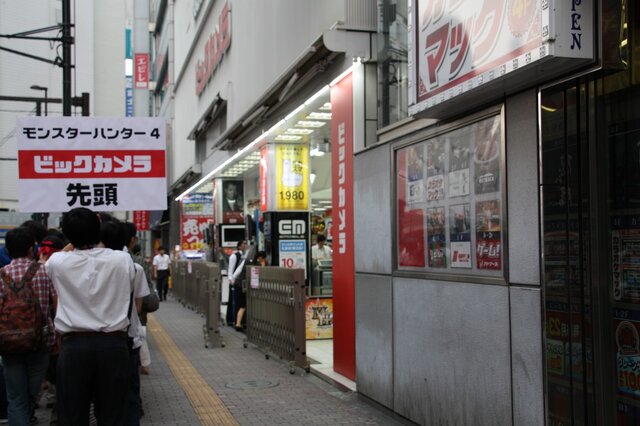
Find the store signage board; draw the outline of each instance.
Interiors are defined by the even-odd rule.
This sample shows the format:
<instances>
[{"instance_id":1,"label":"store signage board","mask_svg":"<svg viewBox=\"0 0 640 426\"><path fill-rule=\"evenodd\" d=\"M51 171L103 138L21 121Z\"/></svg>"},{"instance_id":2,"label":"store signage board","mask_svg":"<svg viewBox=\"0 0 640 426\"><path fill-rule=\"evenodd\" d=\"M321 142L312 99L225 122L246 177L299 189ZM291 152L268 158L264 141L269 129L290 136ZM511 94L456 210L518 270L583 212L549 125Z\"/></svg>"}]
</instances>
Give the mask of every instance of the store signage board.
<instances>
[{"instance_id":1,"label":"store signage board","mask_svg":"<svg viewBox=\"0 0 640 426\"><path fill-rule=\"evenodd\" d=\"M277 201L276 206L278 211L304 211L308 210L309 190L309 150L307 144L277 144L276 147L276 192L275 197Z\"/></svg>"},{"instance_id":2,"label":"store signage board","mask_svg":"<svg viewBox=\"0 0 640 426\"><path fill-rule=\"evenodd\" d=\"M136 53L134 57L134 67L135 89L148 89L149 73L149 53Z\"/></svg>"},{"instance_id":3,"label":"store signage board","mask_svg":"<svg viewBox=\"0 0 640 426\"><path fill-rule=\"evenodd\" d=\"M137 231L147 231L150 229L149 224L149 211L145 210L139 210L133 212L134 224L136 227Z\"/></svg>"},{"instance_id":4,"label":"store signage board","mask_svg":"<svg viewBox=\"0 0 640 426\"><path fill-rule=\"evenodd\" d=\"M438 106L451 104L453 100L465 99L464 109L473 104L473 93L480 94L480 88L500 87L494 94L503 94L511 86L534 84L536 78L548 80L554 72L560 72L594 60L593 0L516 0L507 2L502 0L409 0L409 44L408 48L409 102L409 115L430 116L429 109L439 110ZM545 68L536 68L538 72L532 74L535 66L544 64ZM478 102L487 101L483 91L483 96Z\"/></svg>"},{"instance_id":5,"label":"store signage board","mask_svg":"<svg viewBox=\"0 0 640 426\"><path fill-rule=\"evenodd\" d=\"M229 4L227 1L224 5L218 19L218 24L213 32L208 37L203 50L203 58L198 60L196 64L196 74L195 78L196 86L196 95L200 95L220 64L225 53L229 50L231 42L231 17Z\"/></svg>"},{"instance_id":6,"label":"store signage board","mask_svg":"<svg viewBox=\"0 0 640 426\"><path fill-rule=\"evenodd\" d=\"M16 119L19 174L19 207L21 212L64 212L76 207L86 207L96 211L163 210L167 208L165 121L161 118L24 117Z\"/></svg>"}]
</instances>

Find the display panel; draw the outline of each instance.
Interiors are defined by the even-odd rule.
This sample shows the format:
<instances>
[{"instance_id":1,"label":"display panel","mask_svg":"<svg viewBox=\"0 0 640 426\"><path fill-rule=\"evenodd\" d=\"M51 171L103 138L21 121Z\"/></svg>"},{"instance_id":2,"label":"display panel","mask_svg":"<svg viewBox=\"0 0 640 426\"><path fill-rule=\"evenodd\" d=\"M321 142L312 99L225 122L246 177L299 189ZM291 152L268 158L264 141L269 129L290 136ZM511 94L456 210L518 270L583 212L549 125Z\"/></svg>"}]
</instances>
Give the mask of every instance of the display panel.
<instances>
[{"instance_id":1,"label":"display panel","mask_svg":"<svg viewBox=\"0 0 640 426\"><path fill-rule=\"evenodd\" d=\"M504 245L505 237L503 157L502 119L499 114L483 119L399 148L395 154L397 225L397 266L399 270L432 272L437 274L468 275L504 279Z\"/></svg>"}]
</instances>

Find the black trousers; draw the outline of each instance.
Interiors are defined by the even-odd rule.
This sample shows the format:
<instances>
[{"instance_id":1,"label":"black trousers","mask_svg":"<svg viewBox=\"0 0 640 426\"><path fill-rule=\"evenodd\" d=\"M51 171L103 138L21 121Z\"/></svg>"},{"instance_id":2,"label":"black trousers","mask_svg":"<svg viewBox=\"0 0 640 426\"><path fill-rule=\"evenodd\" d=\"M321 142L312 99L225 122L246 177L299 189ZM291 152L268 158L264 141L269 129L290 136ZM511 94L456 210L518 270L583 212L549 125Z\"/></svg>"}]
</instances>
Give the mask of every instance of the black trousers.
<instances>
[{"instance_id":1,"label":"black trousers","mask_svg":"<svg viewBox=\"0 0 640 426\"><path fill-rule=\"evenodd\" d=\"M57 401L58 423L67 426L84 426L89 424L90 403L94 402L94 412L99 425L121 426L127 423L127 411L129 400L129 385L131 373L129 351L126 337L118 335L87 335L64 337L57 365Z\"/></svg>"},{"instance_id":2,"label":"black trousers","mask_svg":"<svg viewBox=\"0 0 640 426\"><path fill-rule=\"evenodd\" d=\"M168 292L168 284L169 270L157 270L157 279L156 286L158 294L160 300L165 300Z\"/></svg>"}]
</instances>

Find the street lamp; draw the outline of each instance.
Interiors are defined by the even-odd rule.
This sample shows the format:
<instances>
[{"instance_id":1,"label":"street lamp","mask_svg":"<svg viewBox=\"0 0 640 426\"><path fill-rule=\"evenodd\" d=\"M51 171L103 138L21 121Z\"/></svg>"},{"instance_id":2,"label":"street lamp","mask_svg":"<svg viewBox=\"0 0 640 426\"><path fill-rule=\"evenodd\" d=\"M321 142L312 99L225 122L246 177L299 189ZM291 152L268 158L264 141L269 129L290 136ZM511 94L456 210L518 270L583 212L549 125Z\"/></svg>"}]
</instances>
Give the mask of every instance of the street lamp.
<instances>
[{"instance_id":1,"label":"street lamp","mask_svg":"<svg viewBox=\"0 0 640 426\"><path fill-rule=\"evenodd\" d=\"M37 85L33 85L29 87L31 88L29 89L44 91L45 114L43 115L47 116L48 114L48 95L47 97L48 92L48 88L46 87L41 86Z\"/></svg>"}]
</instances>

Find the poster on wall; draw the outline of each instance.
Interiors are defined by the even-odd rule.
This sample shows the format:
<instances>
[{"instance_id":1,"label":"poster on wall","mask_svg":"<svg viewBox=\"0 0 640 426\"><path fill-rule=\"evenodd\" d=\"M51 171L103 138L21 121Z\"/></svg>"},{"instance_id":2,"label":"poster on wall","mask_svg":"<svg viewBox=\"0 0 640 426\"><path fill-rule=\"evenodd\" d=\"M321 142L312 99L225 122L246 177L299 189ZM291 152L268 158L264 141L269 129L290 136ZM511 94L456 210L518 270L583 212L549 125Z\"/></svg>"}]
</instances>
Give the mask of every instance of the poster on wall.
<instances>
[{"instance_id":1,"label":"poster on wall","mask_svg":"<svg viewBox=\"0 0 640 426\"><path fill-rule=\"evenodd\" d=\"M616 361L617 369L616 373L617 385L617 396L622 397L631 398L636 404L640 405L640 311L635 310L614 308L613 316L614 318L613 325L615 329Z\"/></svg>"},{"instance_id":2,"label":"poster on wall","mask_svg":"<svg viewBox=\"0 0 640 426\"><path fill-rule=\"evenodd\" d=\"M199 216L191 216L182 214L181 217L181 242L182 250L187 251L197 251L205 249L204 232L212 221L211 217Z\"/></svg>"},{"instance_id":3,"label":"poster on wall","mask_svg":"<svg viewBox=\"0 0 640 426\"><path fill-rule=\"evenodd\" d=\"M500 204L500 200L491 200L476 202L476 249L477 265L478 269L488 269L497 270L501 269L501 226L500 221L501 215Z\"/></svg>"},{"instance_id":4,"label":"poster on wall","mask_svg":"<svg viewBox=\"0 0 640 426\"><path fill-rule=\"evenodd\" d=\"M640 303L640 217L631 215L627 216L619 216L612 218L612 243L611 247L612 253L613 295L613 300L628 303Z\"/></svg>"},{"instance_id":5,"label":"poster on wall","mask_svg":"<svg viewBox=\"0 0 640 426\"><path fill-rule=\"evenodd\" d=\"M314 299L309 299L305 301L305 332L307 340L328 339L333 339L333 298L316 298Z\"/></svg>"},{"instance_id":6,"label":"poster on wall","mask_svg":"<svg viewBox=\"0 0 640 426\"><path fill-rule=\"evenodd\" d=\"M397 153L398 170L402 171L398 176L398 263L400 267L424 267L426 263L425 260L425 216L423 208L410 209L406 200L408 192L408 177L406 172L407 154L407 150L402 150Z\"/></svg>"},{"instance_id":7,"label":"poster on wall","mask_svg":"<svg viewBox=\"0 0 640 426\"><path fill-rule=\"evenodd\" d=\"M503 279L503 201L501 116L498 114L461 126L396 150L397 244L398 268L424 268L425 272L461 274L473 274ZM425 184L423 194L414 189L420 180Z\"/></svg>"},{"instance_id":8,"label":"poster on wall","mask_svg":"<svg viewBox=\"0 0 640 426\"><path fill-rule=\"evenodd\" d=\"M492 122L487 122L479 123L475 130L474 164L475 172L475 193L478 194L497 192L500 187L500 172L500 124L496 119Z\"/></svg>"},{"instance_id":9,"label":"poster on wall","mask_svg":"<svg viewBox=\"0 0 640 426\"><path fill-rule=\"evenodd\" d=\"M444 207L437 207L435 208L427 209L427 228L428 250L428 267L433 268L444 268L446 265L446 248L445 225L445 211Z\"/></svg>"},{"instance_id":10,"label":"poster on wall","mask_svg":"<svg viewBox=\"0 0 640 426\"><path fill-rule=\"evenodd\" d=\"M222 180L222 198L221 196L222 207L223 223L236 224L244 223L244 181L240 180Z\"/></svg>"},{"instance_id":11,"label":"poster on wall","mask_svg":"<svg viewBox=\"0 0 640 426\"><path fill-rule=\"evenodd\" d=\"M449 188L448 186L449 197L458 197L470 195L470 155L469 140L464 138L454 138L450 140L449 146L450 150L449 155L449 172L448 176Z\"/></svg>"},{"instance_id":12,"label":"poster on wall","mask_svg":"<svg viewBox=\"0 0 640 426\"><path fill-rule=\"evenodd\" d=\"M277 180L276 187L277 210L307 210L309 195L308 191L309 181L309 154L307 145L297 144L277 144L276 149Z\"/></svg>"},{"instance_id":13,"label":"poster on wall","mask_svg":"<svg viewBox=\"0 0 640 426\"><path fill-rule=\"evenodd\" d=\"M455 205L451 206L449 216L451 247L451 268L472 268L471 249L471 215L470 204Z\"/></svg>"},{"instance_id":14,"label":"poster on wall","mask_svg":"<svg viewBox=\"0 0 640 426\"><path fill-rule=\"evenodd\" d=\"M407 174L407 203L411 204L415 203L419 203L424 201L424 159L424 144L416 144L418 145L409 147L408 151Z\"/></svg>"},{"instance_id":15,"label":"poster on wall","mask_svg":"<svg viewBox=\"0 0 640 426\"><path fill-rule=\"evenodd\" d=\"M444 181L445 159L444 142L438 139L427 141L427 180L426 184L427 190L427 201L436 201L444 199Z\"/></svg>"}]
</instances>

